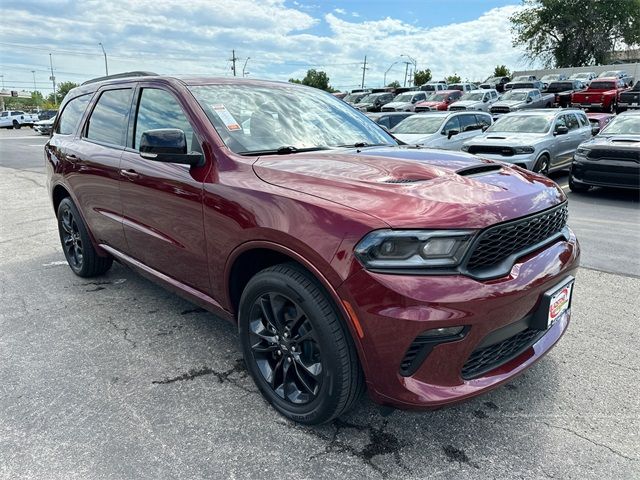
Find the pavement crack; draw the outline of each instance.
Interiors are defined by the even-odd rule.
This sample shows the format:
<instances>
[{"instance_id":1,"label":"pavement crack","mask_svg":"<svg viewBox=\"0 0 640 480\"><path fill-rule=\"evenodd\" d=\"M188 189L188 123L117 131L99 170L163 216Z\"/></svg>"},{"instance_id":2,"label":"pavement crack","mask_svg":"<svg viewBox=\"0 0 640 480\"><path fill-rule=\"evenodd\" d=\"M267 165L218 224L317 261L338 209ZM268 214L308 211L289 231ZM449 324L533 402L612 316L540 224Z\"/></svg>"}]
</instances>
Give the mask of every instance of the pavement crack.
<instances>
[{"instance_id":1,"label":"pavement crack","mask_svg":"<svg viewBox=\"0 0 640 480\"><path fill-rule=\"evenodd\" d=\"M471 461L463 449L459 449L451 445L446 445L442 447L445 454L447 458L450 462L455 462L464 463L469 465L477 469L481 467L476 463Z\"/></svg>"},{"instance_id":2,"label":"pavement crack","mask_svg":"<svg viewBox=\"0 0 640 480\"><path fill-rule=\"evenodd\" d=\"M605 448L614 454L618 456L626 459L630 461L636 462L640 461L640 459L636 458L630 457L605 444L597 442L584 435L579 433L574 430L569 428L556 425L543 421L542 423L552 428L562 430L572 434L582 439L587 441L592 444L600 447Z\"/></svg>"},{"instance_id":3,"label":"pavement crack","mask_svg":"<svg viewBox=\"0 0 640 480\"><path fill-rule=\"evenodd\" d=\"M20 179L25 180L37 186L42 188L46 188L46 186L42 183L39 182L32 178L14 173L14 176Z\"/></svg>"},{"instance_id":4,"label":"pavement crack","mask_svg":"<svg viewBox=\"0 0 640 480\"><path fill-rule=\"evenodd\" d=\"M124 340L132 345L132 348L136 348L137 345L136 342L129 338L129 329L127 328L118 326L112 319L109 319L108 322L112 327L123 334L123 338Z\"/></svg>"},{"instance_id":5,"label":"pavement crack","mask_svg":"<svg viewBox=\"0 0 640 480\"><path fill-rule=\"evenodd\" d=\"M388 478L389 473L373 462L373 458L379 455L392 454L394 458L396 465L407 471L408 469L403 463L400 455L400 451L405 445L394 435L386 431L387 421L385 420L380 427L359 425L337 419L332 422L334 429L332 436L328 437L311 428L300 427L294 426L294 427L328 442L323 451L312 455L308 458L311 460L330 453L346 453L358 458L378 473L384 478ZM348 443L338 439L338 435L345 429L353 429L359 432L366 432L370 442L360 450L356 448Z\"/></svg>"},{"instance_id":6,"label":"pavement crack","mask_svg":"<svg viewBox=\"0 0 640 480\"><path fill-rule=\"evenodd\" d=\"M255 393L255 391L242 384L241 380L247 377L246 367L242 358L237 358L233 367L224 371L219 371L210 367L204 366L198 369L191 369L184 373L174 377L170 377L160 380L155 380L150 383L155 384L163 385L181 381L193 380L196 378L207 375L213 375L217 378L219 383L229 383L248 393Z\"/></svg>"}]
</instances>

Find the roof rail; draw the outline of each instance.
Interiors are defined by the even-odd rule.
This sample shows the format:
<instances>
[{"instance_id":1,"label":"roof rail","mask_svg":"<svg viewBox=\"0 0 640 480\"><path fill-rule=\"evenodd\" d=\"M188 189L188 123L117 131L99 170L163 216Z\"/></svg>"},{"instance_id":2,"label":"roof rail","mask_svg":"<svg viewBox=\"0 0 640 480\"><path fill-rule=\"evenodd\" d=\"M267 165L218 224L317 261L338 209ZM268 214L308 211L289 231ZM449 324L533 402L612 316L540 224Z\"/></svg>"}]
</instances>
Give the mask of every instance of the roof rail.
<instances>
[{"instance_id":1,"label":"roof rail","mask_svg":"<svg viewBox=\"0 0 640 480\"><path fill-rule=\"evenodd\" d=\"M85 85L98 82L115 79L121 78L134 77L155 76L159 75L153 72L141 71L130 71L132 72L127 72L106 76L99 77L85 81L80 85Z\"/></svg>"}]
</instances>

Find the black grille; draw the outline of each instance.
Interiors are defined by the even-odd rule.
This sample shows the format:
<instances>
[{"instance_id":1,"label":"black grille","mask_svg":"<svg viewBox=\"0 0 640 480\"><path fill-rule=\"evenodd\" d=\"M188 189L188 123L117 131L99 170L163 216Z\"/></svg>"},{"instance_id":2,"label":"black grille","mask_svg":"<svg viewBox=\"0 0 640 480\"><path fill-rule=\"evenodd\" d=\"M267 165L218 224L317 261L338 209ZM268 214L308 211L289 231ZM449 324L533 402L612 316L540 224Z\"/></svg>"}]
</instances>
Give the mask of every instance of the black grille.
<instances>
[{"instance_id":1,"label":"black grille","mask_svg":"<svg viewBox=\"0 0 640 480\"><path fill-rule=\"evenodd\" d=\"M431 107L422 107L416 106L415 108L415 112L424 112L432 110L429 108Z\"/></svg>"},{"instance_id":2,"label":"black grille","mask_svg":"<svg viewBox=\"0 0 640 480\"><path fill-rule=\"evenodd\" d=\"M403 375L407 375L408 372L414 369L413 365L417 355L423 347L423 343L419 341L419 336L411 345L407 351L402 361L400 366L400 370Z\"/></svg>"},{"instance_id":3,"label":"black grille","mask_svg":"<svg viewBox=\"0 0 640 480\"><path fill-rule=\"evenodd\" d=\"M640 102L640 92L624 92L620 94L619 101L627 103Z\"/></svg>"},{"instance_id":4,"label":"black grille","mask_svg":"<svg viewBox=\"0 0 640 480\"><path fill-rule=\"evenodd\" d=\"M510 256L542 242L560 232L566 226L568 215L567 203L541 213L491 227L481 233L467 262L467 269L470 271L486 269L499 264Z\"/></svg>"},{"instance_id":5,"label":"black grille","mask_svg":"<svg viewBox=\"0 0 640 480\"><path fill-rule=\"evenodd\" d=\"M468 152L472 154L484 153L487 154L492 154L504 156L513 156L514 152L513 148L509 147L496 146L486 145L472 145L468 147Z\"/></svg>"},{"instance_id":6,"label":"black grille","mask_svg":"<svg viewBox=\"0 0 640 480\"><path fill-rule=\"evenodd\" d=\"M632 150L625 150L603 149L593 149L588 153L588 158L593 159L610 159L623 160L640 161L640 150L636 151Z\"/></svg>"},{"instance_id":7,"label":"black grille","mask_svg":"<svg viewBox=\"0 0 640 480\"><path fill-rule=\"evenodd\" d=\"M510 112L510 108L508 107L502 107L499 106L495 107L491 107L490 111L492 112L490 113L508 113Z\"/></svg>"},{"instance_id":8,"label":"black grille","mask_svg":"<svg viewBox=\"0 0 640 480\"><path fill-rule=\"evenodd\" d=\"M545 331L530 329L529 328L513 336L493 345L475 350L464 365L461 373L463 379L471 379L477 377L506 363L520 354L533 345Z\"/></svg>"},{"instance_id":9,"label":"black grille","mask_svg":"<svg viewBox=\"0 0 640 480\"><path fill-rule=\"evenodd\" d=\"M453 105L449 107L450 112L451 111L462 111L466 110L466 107L464 106L459 106Z\"/></svg>"}]
</instances>

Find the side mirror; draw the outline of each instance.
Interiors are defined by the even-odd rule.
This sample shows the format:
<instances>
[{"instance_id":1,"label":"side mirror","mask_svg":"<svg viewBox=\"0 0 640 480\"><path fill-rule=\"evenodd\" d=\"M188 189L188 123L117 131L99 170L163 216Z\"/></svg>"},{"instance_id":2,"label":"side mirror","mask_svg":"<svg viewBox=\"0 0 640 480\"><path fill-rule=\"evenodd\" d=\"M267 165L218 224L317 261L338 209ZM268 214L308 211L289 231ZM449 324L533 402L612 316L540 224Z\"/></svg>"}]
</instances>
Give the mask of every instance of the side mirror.
<instances>
[{"instance_id":1,"label":"side mirror","mask_svg":"<svg viewBox=\"0 0 640 480\"><path fill-rule=\"evenodd\" d=\"M563 135L568 133L569 131L568 127L564 126L558 126L557 128L556 126L555 134L558 135Z\"/></svg>"},{"instance_id":2,"label":"side mirror","mask_svg":"<svg viewBox=\"0 0 640 480\"><path fill-rule=\"evenodd\" d=\"M600 127L598 126L593 126L591 130L592 136L596 136L600 131Z\"/></svg>"},{"instance_id":3,"label":"side mirror","mask_svg":"<svg viewBox=\"0 0 640 480\"><path fill-rule=\"evenodd\" d=\"M412 104L415 104L418 100L419 99L413 98L411 101Z\"/></svg>"},{"instance_id":4,"label":"side mirror","mask_svg":"<svg viewBox=\"0 0 640 480\"><path fill-rule=\"evenodd\" d=\"M483 99L483 103L487 103L489 100L490 99L486 97Z\"/></svg>"},{"instance_id":5,"label":"side mirror","mask_svg":"<svg viewBox=\"0 0 640 480\"><path fill-rule=\"evenodd\" d=\"M157 129L145 131L142 135L139 148L141 157L149 160L161 162L185 164L193 166L201 166L203 163L203 154L196 152L187 153L187 143L184 131L177 129Z\"/></svg>"},{"instance_id":6,"label":"side mirror","mask_svg":"<svg viewBox=\"0 0 640 480\"><path fill-rule=\"evenodd\" d=\"M484 125L480 128L482 128L482 132L486 132L486 131L489 127L488 125Z\"/></svg>"},{"instance_id":7,"label":"side mirror","mask_svg":"<svg viewBox=\"0 0 640 480\"><path fill-rule=\"evenodd\" d=\"M527 97L526 103L532 103L533 99L531 97Z\"/></svg>"},{"instance_id":8,"label":"side mirror","mask_svg":"<svg viewBox=\"0 0 640 480\"><path fill-rule=\"evenodd\" d=\"M451 139L452 136L460 134L458 130L449 130L447 137L449 139Z\"/></svg>"}]
</instances>

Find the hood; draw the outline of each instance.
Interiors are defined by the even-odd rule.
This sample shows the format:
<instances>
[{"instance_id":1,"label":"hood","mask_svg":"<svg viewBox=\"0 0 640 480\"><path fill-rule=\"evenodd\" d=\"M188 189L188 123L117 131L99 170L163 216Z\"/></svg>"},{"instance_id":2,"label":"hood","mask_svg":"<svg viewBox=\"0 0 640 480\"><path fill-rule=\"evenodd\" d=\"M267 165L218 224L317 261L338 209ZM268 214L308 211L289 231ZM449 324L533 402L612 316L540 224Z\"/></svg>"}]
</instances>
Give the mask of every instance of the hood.
<instances>
[{"instance_id":1,"label":"hood","mask_svg":"<svg viewBox=\"0 0 640 480\"><path fill-rule=\"evenodd\" d=\"M397 102L393 101L395 102L390 102L384 105L384 107L399 108L403 108L412 105L411 102Z\"/></svg>"},{"instance_id":2,"label":"hood","mask_svg":"<svg viewBox=\"0 0 640 480\"><path fill-rule=\"evenodd\" d=\"M513 107L521 105L525 103L524 101L518 100L501 100L496 102L491 106L504 107Z\"/></svg>"},{"instance_id":3,"label":"hood","mask_svg":"<svg viewBox=\"0 0 640 480\"><path fill-rule=\"evenodd\" d=\"M640 160L640 135L606 135L606 131L581 144L582 147L622 150L632 150L638 152L638 160Z\"/></svg>"},{"instance_id":4,"label":"hood","mask_svg":"<svg viewBox=\"0 0 640 480\"><path fill-rule=\"evenodd\" d=\"M457 101L451 104L451 106L463 106L467 108L480 106L485 102L479 101L475 101L469 100L463 101L465 100L460 100L462 101Z\"/></svg>"},{"instance_id":5,"label":"hood","mask_svg":"<svg viewBox=\"0 0 640 480\"><path fill-rule=\"evenodd\" d=\"M278 156L273 155L260 157L254 162L254 172L265 182L327 200L365 213L395 228L480 228L543 210L564 201L565 195L549 178L459 152L401 147L374 147L360 150L346 149Z\"/></svg>"},{"instance_id":6,"label":"hood","mask_svg":"<svg viewBox=\"0 0 640 480\"><path fill-rule=\"evenodd\" d=\"M546 134L526 133L498 132L488 132L475 137L466 142L465 145L486 145L509 146L526 146L534 144L538 142L546 136Z\"/></svg>"},{"instance_id":7,"label":"hood","mask_svg":"<svg viewBox=\"0 0 640 480\"><path fill-rule=\"evenodd\" d=\"M432 134L395 134L394 132L394 136L404 142L410 145L423 144L433 139L434 137L437 138L437 135L442 136L438 133Z\"/></svg>"},{"instance_id":8,"label":"hood","mask_svg":"<svg viewBox=\"0 0 640 480\"><path fill-rule=\"evenodd\" d=\"M417 103L417 106L421 106L436 107L441 105L445 103L446 102L440 101L425 101Z\"/></svg>"}]
</instances>

